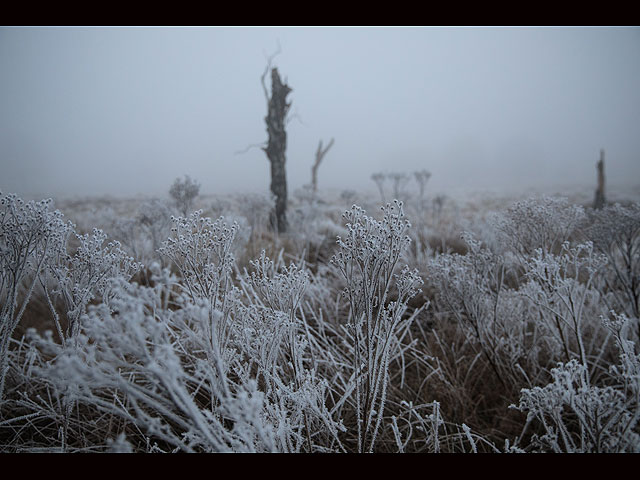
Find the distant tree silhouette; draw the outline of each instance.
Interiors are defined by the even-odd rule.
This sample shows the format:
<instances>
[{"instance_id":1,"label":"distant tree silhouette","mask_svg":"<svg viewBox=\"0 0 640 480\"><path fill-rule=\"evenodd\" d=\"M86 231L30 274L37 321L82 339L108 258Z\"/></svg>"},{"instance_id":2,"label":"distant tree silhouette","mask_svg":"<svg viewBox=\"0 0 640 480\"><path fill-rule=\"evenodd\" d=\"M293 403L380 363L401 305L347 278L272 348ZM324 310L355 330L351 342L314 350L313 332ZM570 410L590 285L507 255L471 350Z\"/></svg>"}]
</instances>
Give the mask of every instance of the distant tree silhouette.
<instances>
[{"instance_id":1,"label":"distant tree silhouette","mask_svg":"<svg viewBox=\"0 0 640 480\"><path fill-rule=\"evenodd\" d=\"M328 151L332 147L334 143L334 139L332 138L326 147L323 150L323 144L322 140L320 140L316 153L314 165L312 167L312 178L311 180L312 190L314 194L317 192L317 171L321 162Z\"/></svg>"},{"instance_id":2,"label":"distant tree silhouette","mask_svg":"<svg viewBox=\"0 0 640 480\"><path fill-rule=\"evenodd\" d=\"M597 170L598 174L597 179L597 188L595 193L594 206L595 209L602 209L604 206L606 201L605 198L605 187L604 164L604 152L603 148L600 152L600 159L597 163Z\"/></svg>"},{"instance_id":3,"label":"distant tree silhouette","mask_svg":"<svg viewBox=\"0 0 640 480\"><path fill-rule=\"evenodd\" d=\"M388 174L393 183L393 194L395 199L400 199L401 195L401 191L402 191L409 180L409 176L403 172L392 172Z\"/></svg>"},{"instance_id":4,"label":"distant tree silhouette","mask_svg":"<svg viewBox=\"0 0 640 480\"><path fill-rule=\"evenodd\" d=\"M384 182L386 181L387 177L386 173L380 172L376 172L371 175L372 180L375 182L379 190L381 197L381 199L382 203L385 203L384 188Z\"/></svg>"},{"instance_id":5,"label":"distant tree silhouette","mask_svg":"<svg viewBox=\"0 0 640 480\"><path fill-rule=\"evenodd\" d=\"M422 202L424 198L424 194L426 185L432 174L428 171L423 169L424 170L416 171L414 172L414 176L419 185L420 195L420 202Z\"/></svg>"}]
</instances>

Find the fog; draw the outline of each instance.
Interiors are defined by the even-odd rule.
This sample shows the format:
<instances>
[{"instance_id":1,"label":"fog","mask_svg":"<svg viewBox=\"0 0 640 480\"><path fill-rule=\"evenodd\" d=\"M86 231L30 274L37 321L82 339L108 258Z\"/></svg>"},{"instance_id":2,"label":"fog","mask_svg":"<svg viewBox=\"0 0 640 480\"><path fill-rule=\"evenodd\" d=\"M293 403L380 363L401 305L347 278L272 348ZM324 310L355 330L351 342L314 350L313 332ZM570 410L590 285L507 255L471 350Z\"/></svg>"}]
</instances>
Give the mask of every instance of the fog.
<instances>
[{"instance_id":1,"label":"fog","mask_svg":"<svg viewBox=\"0 0 640 480\"><path fill-rule=\"evenodd\" d=\"M594 187L600 148L606 151L606 176L609 183L640 183L640 28L347 28L302 27L298 28L217 27L199 28L49 28L1 27L0 42L0 190L24 195L99 194L166 194L174 178L187 174L201 182L202 193L265 192L269 189L269 162L259 145L267 140L265 125L266 102L260 81L269 56L281 48L273 63L292 88L286 165L290 192L308 182L318 140L336 140L319 169L319 188L375 189L369 175L378 171L431 170L430 188L514 188L572 184Z\"/></svg>"}]
</instances>

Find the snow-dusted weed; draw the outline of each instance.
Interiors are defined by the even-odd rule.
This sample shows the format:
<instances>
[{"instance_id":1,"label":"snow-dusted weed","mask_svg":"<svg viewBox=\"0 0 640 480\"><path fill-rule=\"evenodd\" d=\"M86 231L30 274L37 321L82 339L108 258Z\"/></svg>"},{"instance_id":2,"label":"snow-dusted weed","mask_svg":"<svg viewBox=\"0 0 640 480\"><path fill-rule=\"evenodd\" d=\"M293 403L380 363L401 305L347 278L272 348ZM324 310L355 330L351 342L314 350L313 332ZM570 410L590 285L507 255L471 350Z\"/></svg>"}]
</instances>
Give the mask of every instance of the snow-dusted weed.
<instances>
[{"instance_id":1,"label":"snow-dusted weed","mask_svg":"<svg viewBox=\"0 0 640 480\"><path fill-rule=\"evenodd\" d=\"M224 197L212 206L217 221L200 210L172 218L164 201L150 201L112 217L104 229L79 230L46 202L24 202L14 195L0 195L0 341L0 446L2 451L209 452L637 452L640 448L640 361L637 344L638 205L608 207L594 214L561 198L545 197L523 200L487 220L473 208L460 210L452 199L434 212L420 182L419 203L390 202L374 217L355 205L338 220L343 200L332 203L319 195L294 195L289 232L276 237L267 230L269 201L254 195L248 203ZM25 316L41 315L37 329L26 330ZM397 176L398 193L406 179ZM383 177L373 176L381 190Z\"/></svg>"}]
</instances>

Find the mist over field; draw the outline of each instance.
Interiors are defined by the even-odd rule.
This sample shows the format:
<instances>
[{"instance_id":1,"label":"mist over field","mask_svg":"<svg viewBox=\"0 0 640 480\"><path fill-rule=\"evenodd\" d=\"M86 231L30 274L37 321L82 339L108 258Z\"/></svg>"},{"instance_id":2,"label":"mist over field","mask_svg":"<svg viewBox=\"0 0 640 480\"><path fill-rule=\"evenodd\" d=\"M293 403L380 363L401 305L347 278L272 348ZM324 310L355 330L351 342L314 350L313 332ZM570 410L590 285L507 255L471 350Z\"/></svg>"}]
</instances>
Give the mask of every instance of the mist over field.
<instances>
[{"instance_id":1,"label":"mist over field","mask_svg":"<svg viewBox=\"0 0 640 480\"><path fill-rule=\"evenodd\" d=\"M126 453L640 453L640 90L640 28L0 28L0 453Z\"/></svg>"},{"instance_id":2,"label":"mist over field","mask_svg":"<svg viewBox=\"0 0 640 480\"><path fill-rule=\"evenodd\" d=\"M342 189L376 189L369 176L376 171L409 171L425 168L433 173L430 188L440 192L451 188L492 189L573 185L592 188L600 149L606 149L607 182L626 185L640 179L640 136L636 135L640 117L640 28L464 28L427 27L147 28L43 28L1 27L0 38L0 189L25 195L102 194L164 194L173 179L186 173L199 180L205 193L267 192L270 165L259 147L246 148L266 141L266 103L260 82L269 55L281 48L273 63L292 88L287 153L287 175L291 191L308 183L317 142L335 137L335 144L320 170L320 187Z\"/></svg>"}]
</instances>

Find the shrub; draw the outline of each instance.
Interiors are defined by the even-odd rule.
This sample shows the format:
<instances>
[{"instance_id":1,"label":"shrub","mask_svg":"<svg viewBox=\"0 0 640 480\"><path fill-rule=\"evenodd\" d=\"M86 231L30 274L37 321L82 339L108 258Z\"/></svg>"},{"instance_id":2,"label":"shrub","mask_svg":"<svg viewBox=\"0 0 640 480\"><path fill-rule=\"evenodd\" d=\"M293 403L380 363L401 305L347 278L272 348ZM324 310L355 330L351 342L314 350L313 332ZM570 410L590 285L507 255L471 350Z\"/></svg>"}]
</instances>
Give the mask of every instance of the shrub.
<instances>
[{"instance_id":1,"label":"shrub","mask_svg":"<svg viewBox=\"0 0 640 480\"><path fill-rule=\"evenodd\" d=\"M150 255L143 285L134 283L142 266L99 228L81 234L45 201L26 203L14 196L3 196L0 218L3 397L0 403L0 447L3 451L368 452L430 452L531 451L638 452L640 371L632 304L637 242L634 205L608 212L614 220L584 216L584 211L559 198L531 199L513 206L499 220L468 222L458 253L421 248L411 252L410 227L403 204L395 200L374 217L355 205L343 215L344 229L326 203L315 202L302 223L320 238L340 231L331 262L308 263L309 232L292 232L265 245L261 232L241 232L248 227L231 199L225 200L225 216L213 221L200 210L169 219L172 229L163 234L167 211L158 204L143 205L129 231L128 246L143 255L150 244L157 242L161 261ZM35 315L34 299L52 329L19 336L26 308ZM442 217L453 233L466 225L460 209L454 220ZM428 239L428 226L416 207L420 229L416 238ZM238 267L236 253L252 259Z\"/></svg>"},{"instance_id":2,"label":"shrub","mask_svg":"<svg viewBox=\"0 0 640 480\"><path fill-rule=\"evenodd\" d=\"M8 365L8 351L11 338L24 313L38 280L52 258L62 254L70 227L62 219L62 214L58 211L50 211L51 200L43 200L39 202L26 202L14 195L3 195L0 191L0 300L2 304L0 311L0 405L2 404Z\"/></svg>"},{"instance_id":3,"label":"shrub","mask_svg":"<svg viewBox=\"0 0 640 480\"><path fill-rule=\"evenodd\" d=\"M569 453L611 453L640 452L640 436L637 431L637 425L640 418L640 355L633 354L633 343L624 337L623 330L628 322L627 316L613 314L614 320L605 323L615 336L619 351L620 364L610 368L611 384L603 386L594 385L590 379L587 366L576 359L560 364L551 370L552 382L545 386L522 390L519 404L512 407L527 413L527 424L539 421L545 434L533 436L531 446L535 450Z\"/></svg>"},{"instance_id":4,"label":"shrub","mask_svg":"<svg viewBox=\"0 0 640 480\"><path fill-rule=\"evenodd\" d=\"M634 204L626 206L615 204L593 212L584 230L586 237L592 241L596 249L607 257L609 261L607 270L603 272L604 287L613 294L616 300L616 306L626 312L629 317L640 319L640 205ZM637 333L640 340L640 325Z\"/></svg>"},{"instance_id":5,"label":"shrub","mask_svg":"<svg viewBox=\"0 0 640 480\"><path fill-rule=\"evenodd\" d=\"M173 200L178 211L185 217L189 214L200 191L200 184L193 180L187 175L186 175L183 180L176 178L170 189L169 193Z\"/></svg>"},{"instance_id":6,"label":"shrub","mask_svg":"<svg viewBox=\"0 0 640 480\"><path fill-rule=\"evenodd\" d=\"M510 249L522 260L534 254L536 249L541 249L544 256L548 253L556 253L561 249L564 242L570 239L575 230L586 217L584 210L581 206L570 204L566 198L543 196L538 198L534 197L521 201L515 202L504 214L495 216L492 222L505 246Z\"/></svg>"}]
</instances>

